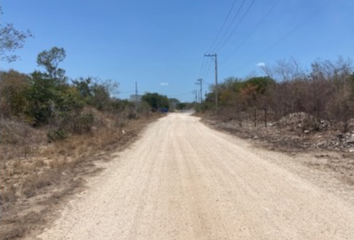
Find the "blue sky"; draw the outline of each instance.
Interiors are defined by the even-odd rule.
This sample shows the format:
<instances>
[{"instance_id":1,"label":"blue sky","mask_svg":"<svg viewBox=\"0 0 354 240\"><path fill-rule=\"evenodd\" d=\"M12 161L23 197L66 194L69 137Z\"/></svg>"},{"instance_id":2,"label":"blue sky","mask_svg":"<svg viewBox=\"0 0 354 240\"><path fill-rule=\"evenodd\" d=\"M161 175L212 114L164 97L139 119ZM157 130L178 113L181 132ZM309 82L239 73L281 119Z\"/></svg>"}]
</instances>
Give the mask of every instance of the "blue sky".
<instances>
[{"instance_id":1,"label":"blue sky","mask_svg":"<svg viewBox=\"0 0 354 240\"><path fill-rule=\"evenodd\" d=\"M106 79L119 83L119 97L125 98L134 93L135 82L138 82L139 92L156 92L185 101L190 101L194 99L192 91L197 89L196 80L201 77L206 85L214 82L213 61L203 57L205 53L217 53L219 61L219 81L231 76L244 77L251 75L263 75L257 63L264 63L271 66L278 60L292 57L297 60L306 68L315 60L335 60L340 56L347 58L354 58L354 0L234 0L153 0L147 1L139 0L102 0L98 1L86 0L2 0L1 5L4 13L1 17L1 23L13 23L16 29L23 30L30 29L35 37L27 41L24 48L16 52L22 59L12 63L0 62L2 71L11 68L27 73L40 68L36 64L37 53L55 46L66 49L67 57L60 67L65 69L68 77L74 78L91 76ZM223 24L230 10L230 15L216 42L216 48L208 52Z\"/></svg>"}]
</instances>

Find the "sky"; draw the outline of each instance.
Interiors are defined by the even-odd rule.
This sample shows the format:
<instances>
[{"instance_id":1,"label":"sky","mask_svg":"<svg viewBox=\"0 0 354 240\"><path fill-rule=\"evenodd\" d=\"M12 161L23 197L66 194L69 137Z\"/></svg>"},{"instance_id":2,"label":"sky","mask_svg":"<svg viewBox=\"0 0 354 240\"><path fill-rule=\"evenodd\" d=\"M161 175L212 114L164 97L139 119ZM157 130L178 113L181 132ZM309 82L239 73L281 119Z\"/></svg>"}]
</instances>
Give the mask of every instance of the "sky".
<instances>
[{"instance_id":1,"label":"sky","mask_svg":"<svg viewBox=\"0 0 354 240\"><path fill-rule=\"evenodd\" d=\"M115 83L119 83L118 98L127 98L135 92L135 82L137 82L139 95L148 92L155 92L185 101L194 101L193 91L200 88L196 83L199 78L203 79L203 93L208 90L208 86L214 82L214 60L210 57L204 57L204 54L218 54L218 78L220 82L231 76L243 78L250 76L263 76L260 66L274 66L278 60L292 58L298 61L303 68L309 68L310 64L316 60L336 60L340 57L354 59L354 0L178 0L84 0L2 0L0 4L2 8L1 24L12 23L16 29L25 31L29 29L35 37L26 41L24 48L15 52L22 59L11 63L0 61L0 70L14 69L24 73L30 73L36 70L44 70L37 66L36 59L38 53L56 46L66 49L66 59L58 66L66 70L66 75L71 79L82 77L96 77L101 81L110 80Z\"/></svg>"}]
</instances>

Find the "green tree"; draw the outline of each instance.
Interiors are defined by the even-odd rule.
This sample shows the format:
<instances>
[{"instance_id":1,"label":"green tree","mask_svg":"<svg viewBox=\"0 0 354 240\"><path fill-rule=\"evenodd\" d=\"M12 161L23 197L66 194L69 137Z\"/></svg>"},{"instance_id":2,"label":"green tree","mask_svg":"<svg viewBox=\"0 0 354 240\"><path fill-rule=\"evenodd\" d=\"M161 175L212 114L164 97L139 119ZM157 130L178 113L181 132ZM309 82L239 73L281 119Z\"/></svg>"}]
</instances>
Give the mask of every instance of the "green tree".
<instances>
[{"instance_id":1,"label":"green tree","mask_svg":"<svg viewBox=\"0 0 354 240\"><path fill-rule=\"evenodd\" d=\"M142 96L142 101L144 101L148 103L153 111L157 111L157 110L165 108L165 109L169 109L169 101L167 97L163 95L161 95L157 93L147 93Z\"/></svg>"},{"instance_id":2,"label":"green tree","mask_svg":"<svg viewBox=\"0 0 354 240\"><path fill-rule=\"evenodd\" d=\"M74 86L82 97L83 98L87 101L85 102L90 102L91 100L93 95L91 86L91 82L92 82L91 78L83 79L85 78L78 78L80 79L72 80L72 82Z\"/></svg>"},{"instance_id":3,"label":"green tree","mask_svg":"<svg viewBox=\"0 0 354 240\"><path fill-rule=\"evenodd\" d=\"M66 56L66 51L62 48L54 47L50 49L50 50L39 53L37 57L37 64L45 68L50 78L55 79L59 79L64 80L65 78L65 70L58 68L59 63L63 61L64 60Z\"/></svg>"},{"instance_id":4,"label":"green tree","mask_svg":"<svg viewBox=\"0 0 354 240\"><path fill-rule=\"evenodd\" d=\"M8 23L4 26L0 24L0 50L1 60L9 62L11 62L15 61L19 59L18 55L12 54L17 50L23 48L26 39L30 37L33 37L32 33L29 30L25 31L21 31L14 28L13 24ZM1 8L0 9L0 13L3 14Z\"/></svg>"},{"instance_id":5,"label":"green tree","mask_svg":"<svg viewBox=\"0 0 354 240\"><path fill-rule=\"evenodd\" d=\"M83 99L80 95L76 88L57 79L48 78L47 75L40 72L35 72L31 74L30 85L27 92L27 96L30 106L27 110L27 115L33 119L34 125L38 125L45 124L49 123L50 119L57 117L71 111L79 112L84 105Z\"/></svg>"},{"instance_id":6,"label":"green tree","mask_svg":"<svg viewBox=\"0 0 354 240\"><path fill-rule=\"evenodd\" d=\"M260 94L264 94L269 87L275 84L275 81L269 77L253 77L244 82L244 84L242 88L247 87L248 89L250 85L251 85L255 86L256 90L256 92Z\"/></svg>"},{"instance_id":7,"label":"green tree","mask_svg":"<svg viewBox=\"0 0 354 240\"><path fill-rule=\"evenodd\" d=\"M10 116L24 117L25 110L29 107L29 103L26 97L26 94L29 86L29 82L30 76L26 75L13 70L8 70L10 71L0 73L0 97L1 95L0 105L1 115L4 117L12 117Z\"/></svg>"},{"instance_id":8,"label":"green tree","mask_svg":"<svg viewBox=\"0 0 354 240\"><path fill-rule=\"evenodd\" d=\"M92 105L96 107L98 110L102 110L106 109L110 102L110 95L109 90L105 85L96 83L91 86L92 98Z\"/></svg>"}]
</instances>

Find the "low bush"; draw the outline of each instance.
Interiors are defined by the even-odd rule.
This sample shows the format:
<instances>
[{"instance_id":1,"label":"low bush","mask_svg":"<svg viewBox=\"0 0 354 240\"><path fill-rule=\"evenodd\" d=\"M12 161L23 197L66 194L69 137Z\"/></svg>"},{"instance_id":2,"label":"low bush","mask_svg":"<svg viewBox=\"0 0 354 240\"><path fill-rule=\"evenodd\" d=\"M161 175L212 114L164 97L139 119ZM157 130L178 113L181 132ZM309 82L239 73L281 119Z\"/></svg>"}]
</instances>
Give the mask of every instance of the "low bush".
<instances>
[{"instance_id":1,"label":"low bush","mask_svg":"<svg viewBox=\"0 0 354 240\"><path fill-rule=\"evenodd\" d=\"M49 130L47 134L48 142L54 142L63 140L67 138L67 132L62 129L57 129L55 130Z\"/></svg>"}]
</instances>

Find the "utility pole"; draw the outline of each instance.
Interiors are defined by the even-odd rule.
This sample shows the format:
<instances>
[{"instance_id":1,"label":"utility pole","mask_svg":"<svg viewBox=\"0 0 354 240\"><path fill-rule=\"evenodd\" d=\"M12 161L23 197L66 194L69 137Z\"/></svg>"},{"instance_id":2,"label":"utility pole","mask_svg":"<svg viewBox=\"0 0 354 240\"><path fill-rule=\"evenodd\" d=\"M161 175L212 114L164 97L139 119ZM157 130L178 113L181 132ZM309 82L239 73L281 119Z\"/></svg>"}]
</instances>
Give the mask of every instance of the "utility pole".
<instances>
[{"instance_id":1,"label":"utility pole","mask_svg":"<svg viewBox=\"0 0 354 240\"><path fill-rule=\"evenodd\" d=\"M197 81L196 85L200 85L200 103L204 102L203 101L203 97L202 86L203 80L201 79L197 79Z\"/></svg>"},{"instance_id":2,"label":"utility pole","mask_svg":"<svg viewBox=\"0 0 354 240\"><path fill-rule=\"evenodd\" d=\"M218 71L217 64L217 55L216 53L214 54L204 54L205 57L212 57L213 61L214 59L215 67L215 104L217 110L218 107L218 74L217 69Z\"/></svg>"},{"instance_id":3,"label":"utility pole","mask_svg":"<svg viewBox=\"0 0 354 240\"><path fill-rule=\"evenodd\" d=\"M194 89L193 94L195 94L195 101L198 102L198 92L199 91L195 90Z\"/></svg>"},{"instance_id":4,"label":"utility pole","mask_svg":"<svg viewBox=\"0 0 354 240\"><path fill-rule=\"evenodd\" d=\"M138 86L136 81L135 83L135 91L136 103L138 103Z\"/></svg>"}]
</instances>

